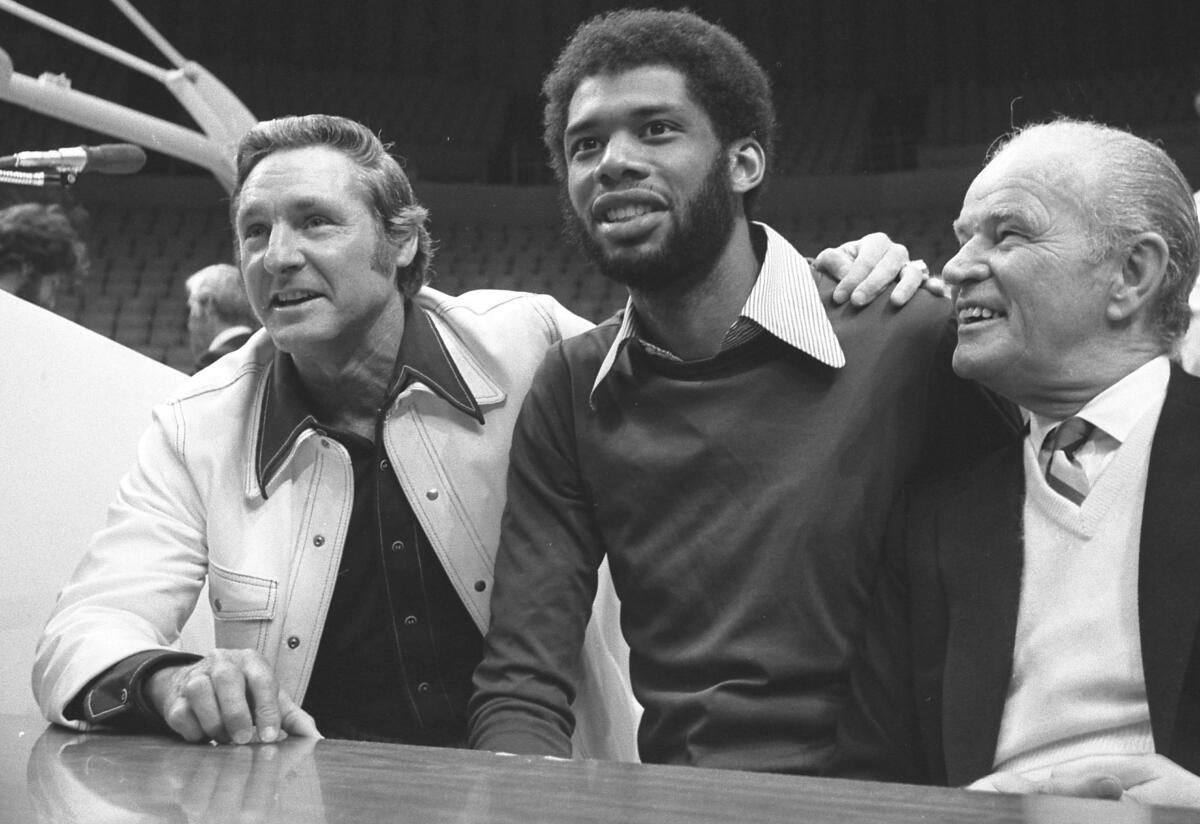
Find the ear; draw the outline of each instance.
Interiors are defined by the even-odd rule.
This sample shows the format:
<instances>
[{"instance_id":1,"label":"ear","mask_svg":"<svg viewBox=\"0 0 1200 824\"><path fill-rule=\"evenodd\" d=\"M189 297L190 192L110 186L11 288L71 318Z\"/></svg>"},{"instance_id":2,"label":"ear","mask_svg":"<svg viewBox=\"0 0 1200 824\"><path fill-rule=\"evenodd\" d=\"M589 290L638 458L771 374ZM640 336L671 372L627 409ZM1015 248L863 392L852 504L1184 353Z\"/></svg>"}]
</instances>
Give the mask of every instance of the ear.
<instances>
[{"instance_id":1,"label":"ear","mask_svg":"<svg viewBox=\"0 0 1200 824\"><path fill-rule=\"evenodd\" d=\"M408 237L396 247L395 263L397 269L405 268L411 264L417 253L419 239L417 231L410 231Z\"/></svg>"},{"instance_id":2,"label":"ear","mask_svg":"<svg viewBox=\"0 0 1200 824\"><path fill-rule=\"evenodd\" d=\"M1115 273L1109 292L1109 302L1105 312L1109 320L1115 322L1126 321L1137 317L1158 293L1166 273L1169 257L1168 245L1161 235L1155 232L1146 232L1134 237L1122 256L1117 257L1121 272Z\"/></svg>"},{"instance_id":3,"label":"ear","mask_svg":"<svg viewBox=\"0 0 1200 824\"><path fill-rule=\"evenodd\" d=\"M752 138L745 138L731 145L728 152L732 188L735 193L743 194L761 185L765 176L766 168L765 152L757 140Z\"/></svg>"}]
</instances>

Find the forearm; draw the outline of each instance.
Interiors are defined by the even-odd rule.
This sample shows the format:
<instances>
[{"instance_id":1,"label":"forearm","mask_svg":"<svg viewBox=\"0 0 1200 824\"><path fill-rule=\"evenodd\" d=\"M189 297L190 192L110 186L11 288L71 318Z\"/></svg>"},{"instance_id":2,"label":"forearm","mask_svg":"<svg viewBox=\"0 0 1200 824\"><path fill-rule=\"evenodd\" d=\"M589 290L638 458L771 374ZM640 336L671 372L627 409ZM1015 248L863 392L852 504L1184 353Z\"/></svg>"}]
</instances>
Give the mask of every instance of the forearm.
<instances>
[{"instance_id":1,"label":"forearm","mask_svg":"<svg viewBox=\"0 0 1200 824\"><path fill-rule=\"evenodd\" d=\"M506 522L506 538L498 555L492 603L492 621L485 640L484 656L475 674L475 693L471 703L471 746L479 749L569 757L575 721L572 706L580 676L580 654L596 585L595 571L560 541L527 542L516 537L522 530Z\"/></svg>"},{"instance_id":2,"label":"forearm","mask_svg":"<svg viewBox=\"0 0 1200 824\"><path fill-rule=\"evenodd\" d=\"M580 676L583 640L597 586L597 572L602 556L589 497L579 480L571 428L564 423L570 408L562 405L560 362L552 351L525 402L514 433L508 482L508 498L495 570L491 624L485 640L484 656L475 676L476 692L471 703L472 722L471 745L478 748L569 757L574 720L572 706Z\"/></svg>"}]
</instances>

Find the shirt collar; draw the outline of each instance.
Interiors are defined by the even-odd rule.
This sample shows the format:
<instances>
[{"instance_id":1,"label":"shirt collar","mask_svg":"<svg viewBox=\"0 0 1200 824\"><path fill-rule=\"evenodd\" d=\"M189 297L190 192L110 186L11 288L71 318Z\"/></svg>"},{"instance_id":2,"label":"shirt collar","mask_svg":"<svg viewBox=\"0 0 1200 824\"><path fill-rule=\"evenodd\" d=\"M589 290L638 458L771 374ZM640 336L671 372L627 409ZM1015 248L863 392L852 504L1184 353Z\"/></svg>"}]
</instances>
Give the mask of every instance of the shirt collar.
<instances>
[{"instance_id":1,"label":"shirt collar","mask_svg":"<svg viewBox=\"0 0 1200 824\"><path fill-rule=\"evenodd\" d=\"M389 408L407 387L419 383L460 411L483 424L484 419L481 407L463 379L429 313L409 300L405 312L405 326L385 407ZM312 412L308 393L290 356L277 350L269 367L261 403L260 424L256 439L255 468L259 488L265 499L267 485L282 466L299 436L307 429L319 429L320 423Z\"/></svg>"},{"instance_id":2,"label":"shirt collar","mask_svg":"<svg viewBox=\"0 0 1200 824\"><path fill-rule=\"evenodd\" d=\"M845 356L827 315L809 264L789 242L766 224L753 222L751 232L762 232L766 242L766 252L755 283L739 315L753 321L775 337L827 365L838 369L845 365ZM595 390L611 372L621 352L629 342L640 337L638 319L630 298L626 304L616 336L601 364L593 384L590 398L594 398Z\"/></svg>"},{"instance_id":3,"label":"shirt collar","mask_svg":"<svg viewBox=\"0 0 1200 824\"><path fill-rule=\"evenodd\" d=\"M1104 390L1082 407L1076 415L1092 424L1119 443L1124 442L1143 415L1156 404L1160 405L1166 393L1170 374L1169 358L1165 355L1160 355L1144 364ZM1029 437L1035 448L1040 448L1048 432L1063 420L1023 410L1029 421Z\"/></svg>"}]
</instances>

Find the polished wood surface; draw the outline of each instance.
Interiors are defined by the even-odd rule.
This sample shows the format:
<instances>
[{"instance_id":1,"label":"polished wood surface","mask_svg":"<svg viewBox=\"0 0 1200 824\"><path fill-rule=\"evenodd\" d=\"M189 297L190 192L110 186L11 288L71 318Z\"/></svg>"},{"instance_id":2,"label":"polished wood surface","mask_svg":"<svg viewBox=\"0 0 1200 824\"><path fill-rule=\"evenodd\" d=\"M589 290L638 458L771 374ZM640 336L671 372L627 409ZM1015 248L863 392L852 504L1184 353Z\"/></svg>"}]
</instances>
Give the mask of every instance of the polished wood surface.
<instances>
[{"instance_id":1,"label":"polished wood surface","mask_svg":"<svg viewBox=\"0 0 1200 824\"><path fill-rule=\"evenodd\" d=\"M223 746L189 745L169 738L99 734L82 735L49 726L35 716L0 716L0 820L30 822L282 822L296 824L347 822L487 822L491 824L638 822L701 824L708 822L925 822L1031 822L1097 824L1108 822L1200 822L1200 812L1143 807L1135 804L1046 797L1025 798L943 789L683 768L592 762L574 762L415 747L292 739L277 745Z\"/></svg>"}]
</instances>

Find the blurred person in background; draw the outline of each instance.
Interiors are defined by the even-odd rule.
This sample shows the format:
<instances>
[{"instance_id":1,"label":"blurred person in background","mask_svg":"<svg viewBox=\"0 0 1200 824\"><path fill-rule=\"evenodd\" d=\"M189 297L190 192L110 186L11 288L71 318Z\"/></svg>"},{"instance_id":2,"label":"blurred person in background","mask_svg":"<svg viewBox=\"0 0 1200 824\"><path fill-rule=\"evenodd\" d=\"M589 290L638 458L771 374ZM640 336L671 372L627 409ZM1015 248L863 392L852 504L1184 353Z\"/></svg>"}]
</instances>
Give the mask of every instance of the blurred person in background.
<instances>
[{"instance_id":1,"label":"blurred person in background","mask_svg":"<svg viewBox=\"0 0 1200 824\"><path fill-rule=\"evenodd\" d=\"M208 266L191 275L185 282L187 293L189 343L197 371L213 363L224 355L241 347L259 326L246 295L240 271L235 265L222 263Z\"/></svg>"},{"instance_id":2,"label":"blurred person in background","mask_svg":"<svg viewBox=\"0 0 1200 824\"><path fill-rule=\"evenodd\" d=\"M22 203L0 210L0 289L50 310L54 310L59 292L73 286L88 273L89 261L85 245L62 206L37 203Z\"/></svg>"}]
</instances>

